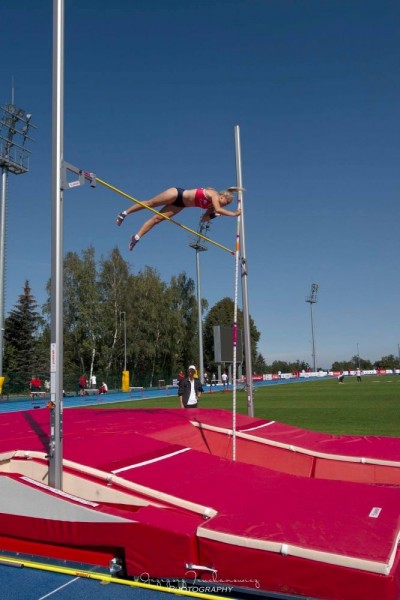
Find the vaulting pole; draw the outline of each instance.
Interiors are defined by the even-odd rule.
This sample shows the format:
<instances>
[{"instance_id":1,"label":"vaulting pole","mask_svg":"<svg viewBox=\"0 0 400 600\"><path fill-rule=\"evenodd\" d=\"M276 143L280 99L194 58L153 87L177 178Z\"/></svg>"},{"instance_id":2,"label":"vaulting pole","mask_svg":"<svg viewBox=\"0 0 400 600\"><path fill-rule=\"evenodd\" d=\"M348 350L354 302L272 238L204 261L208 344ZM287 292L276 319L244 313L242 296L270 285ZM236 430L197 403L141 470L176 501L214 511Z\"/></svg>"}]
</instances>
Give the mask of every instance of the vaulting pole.
<instances>
[{"instance_id":1,"label":"vaulting pole","mask_svg":"<svg viewBox=\"0 0 400 600\"><path fill-rule=\"evenodd\" d=\"M241 215L237 219L236 243L235 254L235 273L234 296L233 336L233 376L232 374L233 382L233 394L232 417L232 460L236 461L236 424L237 404L236 400L237 394L237 347L238 325L237 321L238 307L238 291L239 269L240 243L240 227ZM241 209L241 191L238 200L238 208Z\"/></svg>"},{"instance_id":2,"label":"vaulting pole","mask_svg":"<svg viewBox=\"0 0 400 600\"><path fill-rule=\"evenodd\" d=\"M53 0L53 94L52 117L52 254L51 285L51 344L50 363L51 385L51 423L49 451L49 485L58 489L62 489L62 423L63 401L63 196L61 178L61 169L63 157L63 127L64 109L63 105L64 83L64 0Z\"/></svg>"}]
</instances>

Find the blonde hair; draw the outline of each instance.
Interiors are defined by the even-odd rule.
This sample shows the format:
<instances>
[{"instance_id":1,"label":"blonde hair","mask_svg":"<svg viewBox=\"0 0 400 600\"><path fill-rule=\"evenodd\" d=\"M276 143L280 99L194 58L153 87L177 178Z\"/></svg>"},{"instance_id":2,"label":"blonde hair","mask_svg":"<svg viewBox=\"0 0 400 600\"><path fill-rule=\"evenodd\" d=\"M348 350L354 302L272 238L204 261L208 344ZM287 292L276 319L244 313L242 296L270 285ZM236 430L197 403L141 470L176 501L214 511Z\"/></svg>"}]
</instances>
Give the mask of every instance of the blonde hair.
<instances>
[{"instance_id":1,"label":"blonde hair","mask_svg":"<svg viewBox=\"0 0 400 600\"><path fill-rule=\"evenodd\" d=\"M227 189L228 192L232 193L236 193L240 191L245 191L245 188L241 187L233 186Z\"/></svg>"},{"instance_id":2,"label":"blonde hair","mask_svg":"<svg viewBox=\"0 0 400 600\"><path fill-rule=\"evenodd\" d=\"M218 192L219 196L221 196L226 200L227 204L231 203L233 199L233 194L229 191L227 190L223 190Z\"/></svg>"},{"instance_id":3,"label":"blonde hair","mask_svg":"<svg viewBox=\"0 0 400 600\"><path fill-rule=\"evenodd\" d=\"M219 196L220 195L226 198L228 203L231 203L233 199L233 194L238 192L240 191L244 191L244 188L233 186L219 192Z\"/></svg>"}]
</instances>

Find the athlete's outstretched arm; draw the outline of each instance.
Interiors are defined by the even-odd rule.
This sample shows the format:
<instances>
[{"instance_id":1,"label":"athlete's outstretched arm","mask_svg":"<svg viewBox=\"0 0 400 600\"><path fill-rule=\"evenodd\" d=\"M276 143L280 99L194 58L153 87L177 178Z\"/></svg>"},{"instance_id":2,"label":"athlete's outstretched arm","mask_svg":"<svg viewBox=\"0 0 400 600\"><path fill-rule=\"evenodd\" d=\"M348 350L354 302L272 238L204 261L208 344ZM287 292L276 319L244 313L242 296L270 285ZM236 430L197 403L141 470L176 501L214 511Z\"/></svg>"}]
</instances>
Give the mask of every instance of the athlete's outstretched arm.
<instances>
[{"instance_id":1,"label":"athlete's outstretched arm","mask_svg":"<svg viewBox=\"0 0 400 600\"><path fill-rule=\"evenodd\" d=\"M212 209L211 213L214 212L219 214L220 215L235 217L239 216L241 214L241 210L239 208L235 211L230 211L226 209L221 206L220 199L220 195L216 192L208 192L211 197L212 207Z\"/></svg>"}]
</instances>

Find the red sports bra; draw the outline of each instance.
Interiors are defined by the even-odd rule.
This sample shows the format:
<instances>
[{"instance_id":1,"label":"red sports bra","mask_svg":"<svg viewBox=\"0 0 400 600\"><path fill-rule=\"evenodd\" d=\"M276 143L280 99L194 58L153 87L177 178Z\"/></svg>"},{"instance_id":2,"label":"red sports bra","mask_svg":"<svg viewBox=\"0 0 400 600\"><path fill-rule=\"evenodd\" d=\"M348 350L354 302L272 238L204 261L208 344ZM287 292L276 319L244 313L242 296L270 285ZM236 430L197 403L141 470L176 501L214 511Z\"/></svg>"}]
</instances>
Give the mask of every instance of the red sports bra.
<instances>
[{"instance_id":1,"label":"red sports bra","mask_svg":"<svg viewBox=\"0 0 400 600\"><path fill-rule=\"evenodd\" d=\"M195 196L194 200L195 206L203 209L207 209L211 207L212 203L210 199L206 196L203 188L198 188L197 190L196 188Z\"/></svg>"}]
</instances>

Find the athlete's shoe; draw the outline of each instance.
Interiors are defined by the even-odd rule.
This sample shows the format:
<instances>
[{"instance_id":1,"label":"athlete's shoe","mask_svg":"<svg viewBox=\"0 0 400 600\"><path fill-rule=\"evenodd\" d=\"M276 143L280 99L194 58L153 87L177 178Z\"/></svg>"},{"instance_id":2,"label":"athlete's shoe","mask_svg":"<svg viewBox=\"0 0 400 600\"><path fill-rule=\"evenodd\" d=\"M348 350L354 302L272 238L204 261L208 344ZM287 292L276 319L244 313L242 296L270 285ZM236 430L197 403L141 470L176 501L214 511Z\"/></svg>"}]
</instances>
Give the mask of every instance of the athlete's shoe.
<instances>
[{"instance_id":1,"label":"athlete's shoe","mask_svg":"<svg viewBox=\"0 0 400 600\"><path fill-rule=\"evenodd\" d=\"M139 240L136 239L135 236L132 236L129 245L129 249L131 252L136 244L137 244Z\"/></svg>"},{"instance_id":2,"label":"athlete's shoe","mask_svg":"<svg viewBox=\"0 0 400 600\"><path fill-rule=\"evenodd\" d=\"M120 213L119 213L116 220L116 224L119 226L121 225L127 215L122 212Z\"/></svg>"}]
</instances>

